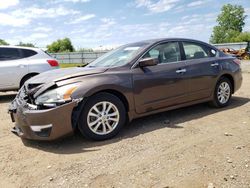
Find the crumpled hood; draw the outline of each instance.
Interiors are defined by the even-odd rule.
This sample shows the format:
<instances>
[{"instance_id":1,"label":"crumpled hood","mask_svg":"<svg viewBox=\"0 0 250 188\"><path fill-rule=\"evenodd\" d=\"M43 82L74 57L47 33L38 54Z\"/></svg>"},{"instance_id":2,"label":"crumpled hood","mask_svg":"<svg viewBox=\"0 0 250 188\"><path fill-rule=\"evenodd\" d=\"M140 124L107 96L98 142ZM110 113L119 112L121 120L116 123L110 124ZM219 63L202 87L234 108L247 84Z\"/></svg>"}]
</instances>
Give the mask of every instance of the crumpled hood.
<instances>
[{"instance_id":1,"label":"crumpled hood","mask_svg":"<svg viewBox=\"0 0 250 188\"><path fill-rule=\"evenodd\" d=\"M105 72L108 69L106 68L95 68L81 67L78 67L74 68L66 68L58 69L50 71L45 72L38 75L30 79L25 83L28 84L38 84L55 82L67 79L84 76L95 74L97 74Z\"/></svg>"}]
</instances>

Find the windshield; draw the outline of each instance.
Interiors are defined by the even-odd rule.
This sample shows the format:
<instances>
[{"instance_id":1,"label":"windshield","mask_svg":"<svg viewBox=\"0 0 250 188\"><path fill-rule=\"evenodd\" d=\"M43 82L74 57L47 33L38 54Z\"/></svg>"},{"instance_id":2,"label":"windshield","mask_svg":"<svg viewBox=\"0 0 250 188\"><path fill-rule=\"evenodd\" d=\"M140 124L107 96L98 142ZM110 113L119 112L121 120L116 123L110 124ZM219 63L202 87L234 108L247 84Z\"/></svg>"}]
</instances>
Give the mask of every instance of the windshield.
<instances>
[{"instance_id":1,"label":"windshield","mask_svg":"<svg viewBox=\"0 0 250 188\"><path fill-rule=\"evenodd\" d=\"M88 67L115 67L124 65L128 63L137 55L139 51L145 47L147 43L136 43L138 44L133 44L120 47L107 53L94 61L87 66Z\"/></svg>"}]
</instances>

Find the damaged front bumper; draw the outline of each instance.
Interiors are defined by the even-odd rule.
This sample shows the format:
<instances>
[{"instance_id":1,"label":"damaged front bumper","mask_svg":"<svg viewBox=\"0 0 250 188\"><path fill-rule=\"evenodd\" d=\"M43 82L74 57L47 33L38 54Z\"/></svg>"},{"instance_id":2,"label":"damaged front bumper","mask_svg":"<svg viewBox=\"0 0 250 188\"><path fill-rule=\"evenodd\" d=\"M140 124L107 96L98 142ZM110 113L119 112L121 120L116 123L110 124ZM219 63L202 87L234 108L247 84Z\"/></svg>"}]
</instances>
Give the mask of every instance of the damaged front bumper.
<instances>
[{"instance_id":1,"label":"damaged front bumper","mask_svg":"<svg viewBox=\"0 0 250 188\"><path fill-rule=\"evenodd\" d=\"M15 122L15 126L11 131L22 138L34 140L54 140L73 133L72 122L72 115L73 109L77 106L78 102L74 101L58 106L54 108L40 110L36 109L34 105L31 105L24 101L20 101L17 97L11 104L9 111L12 121Z\"/></svg>"}]
</instances>

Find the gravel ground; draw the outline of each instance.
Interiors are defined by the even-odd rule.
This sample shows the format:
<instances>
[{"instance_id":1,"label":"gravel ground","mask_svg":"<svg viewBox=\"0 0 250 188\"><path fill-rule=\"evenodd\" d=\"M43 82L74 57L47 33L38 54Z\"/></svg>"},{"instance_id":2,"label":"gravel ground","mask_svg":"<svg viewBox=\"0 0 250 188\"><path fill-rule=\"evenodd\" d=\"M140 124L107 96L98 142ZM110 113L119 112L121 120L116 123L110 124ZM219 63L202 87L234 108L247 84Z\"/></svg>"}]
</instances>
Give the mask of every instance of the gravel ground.
<instances>
[{"instance_id":1,"label":"gravel ground","mask_svg":"<svg viewBox=\"0 0 250 188\"><path fill-rule=\"evenodd\" d=\"M47 142L23 141L11 133L9 129L13 126L7 113L8 104L14 97L16 93L0 93L0 187L125 187L188 187L192 188L201 187L221 187L250 188L250 182L250 62L243 62L242 66L244 70L244 80L242 88L232 97L232 104L228 107L221 109L210 108L207 104L202 104L158 114L136 120L126 126L120 135L114 139L102 142L96 142L88 141L77 135L54 142Z\"/></svg>"}]
</instances>

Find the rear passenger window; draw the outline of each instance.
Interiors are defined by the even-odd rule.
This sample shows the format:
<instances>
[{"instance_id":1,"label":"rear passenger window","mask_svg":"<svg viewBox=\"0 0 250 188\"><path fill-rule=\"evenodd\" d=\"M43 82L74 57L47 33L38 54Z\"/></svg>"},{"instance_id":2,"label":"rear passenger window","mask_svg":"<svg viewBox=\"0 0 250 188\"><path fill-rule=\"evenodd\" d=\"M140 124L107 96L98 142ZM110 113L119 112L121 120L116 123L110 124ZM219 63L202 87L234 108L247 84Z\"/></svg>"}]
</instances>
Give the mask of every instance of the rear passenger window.
<instances>
[{"instance_id":1,"label":"rear passenger window","mask_svg":"<svg viewBox=\"0 0 250 188\"><path fill-rule=\"evenodd\" d=\"M27 58L33 56L37 54L38 53L32 50L26 49L21 49L23 58Z\"/></svg>"},{"instance_id":2,"label":"rear passenger window","mask_svg":"<svg viewBox=\"0 0 250 188\"><path fill-rule=\"evenodd\" d=\"M200 44L193 43L187 42L183 42L183 45L186 57L187 60L192 59L197 59L211 57L215 57L216 55L216 51L213 49L207 46Z\"/></svg>"},{"instance_id":3,"label":"rear passenger window","mask_svg":"<svg viewBox=\"0 0 250 188\"><path fill-rule=\"evenodd\" d=\"M22 58L19 50L15 48L0 48L0 61L11 60L21 59Z\"/></svg>"}]
</instances>

